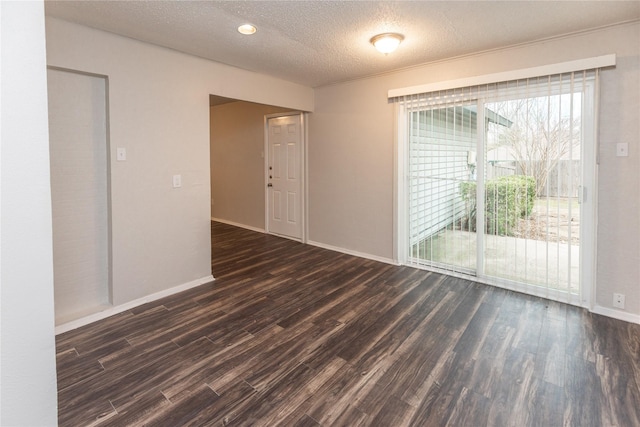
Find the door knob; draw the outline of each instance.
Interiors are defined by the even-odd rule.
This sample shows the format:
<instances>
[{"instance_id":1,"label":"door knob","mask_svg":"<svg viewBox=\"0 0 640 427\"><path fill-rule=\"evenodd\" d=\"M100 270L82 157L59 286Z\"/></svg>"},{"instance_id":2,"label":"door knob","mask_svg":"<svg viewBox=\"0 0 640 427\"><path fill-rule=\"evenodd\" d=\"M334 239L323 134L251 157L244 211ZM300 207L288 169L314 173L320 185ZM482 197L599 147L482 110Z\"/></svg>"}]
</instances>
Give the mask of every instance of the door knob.
<instances>
[{"instance_id":1,"label":"door knob","mask_svg":"<svg viewBox=\"0 0 640 427\"><path fill-rule=\"evenodd\" d=\"M272 183L268 183L267 186L268 187L272 187L273 186Z\"/></svg>"}]
</instances>

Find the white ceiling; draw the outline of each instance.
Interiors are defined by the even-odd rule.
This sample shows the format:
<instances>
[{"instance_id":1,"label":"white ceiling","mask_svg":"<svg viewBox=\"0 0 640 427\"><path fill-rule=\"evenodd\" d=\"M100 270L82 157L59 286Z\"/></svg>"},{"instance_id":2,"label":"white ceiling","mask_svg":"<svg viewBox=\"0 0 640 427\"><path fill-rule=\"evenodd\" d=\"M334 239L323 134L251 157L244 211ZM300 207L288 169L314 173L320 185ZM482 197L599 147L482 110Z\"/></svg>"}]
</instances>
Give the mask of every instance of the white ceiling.
<instances>
[{"instance_id":1,"label":"white ceiling","mask_svg":"<svg viewBox=\"0 0 640 427\"><path fill-rule=\"evenodd\" d=\"M62 1L46 0L47 15L108 31L234 66L314 87L376 74L451 57L523 43L617 23L640 19L640 1L371 1L111 1ZM400 32L406 37L396 52L387 56L377 52L369 42L371 37L382 32ZM254 36L243 36L236 31L242 23L253 23L259 30Z\"/></svg>"}]
</instances>

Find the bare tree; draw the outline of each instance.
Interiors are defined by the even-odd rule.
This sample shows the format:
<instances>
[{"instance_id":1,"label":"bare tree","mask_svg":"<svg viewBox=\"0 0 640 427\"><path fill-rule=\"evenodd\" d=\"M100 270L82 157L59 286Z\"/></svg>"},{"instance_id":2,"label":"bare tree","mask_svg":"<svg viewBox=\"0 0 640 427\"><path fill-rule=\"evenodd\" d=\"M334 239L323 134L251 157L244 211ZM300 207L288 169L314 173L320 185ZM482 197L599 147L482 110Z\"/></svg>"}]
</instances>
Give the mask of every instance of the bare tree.
<instances>
[{"instance_id":1,"label":"bare tree","mask_svg":"<svg viewBox=\"0 0 640 427\"><path fill-rule=\"evenodd\" d=\"M562 110L560 94L537 98L528 98L496 103L489 107L499 114L509 119L513 123L508 127L502 127L496 145L508 148L520 171L525 175L534 177L536 181L536 196L540 196L545 190L549 176L562 158L568 158L579 149L581 124L580 115L573 111Z\"/></svg>"}]
</instances>

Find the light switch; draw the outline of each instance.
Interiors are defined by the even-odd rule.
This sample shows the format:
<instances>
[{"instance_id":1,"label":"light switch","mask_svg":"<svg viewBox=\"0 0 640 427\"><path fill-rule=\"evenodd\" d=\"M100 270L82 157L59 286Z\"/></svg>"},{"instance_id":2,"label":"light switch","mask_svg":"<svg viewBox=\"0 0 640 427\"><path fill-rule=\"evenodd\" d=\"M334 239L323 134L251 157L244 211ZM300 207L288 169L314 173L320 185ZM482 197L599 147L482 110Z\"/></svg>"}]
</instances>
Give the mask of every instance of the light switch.
<instances>
[{"instance_id":1,"label":"light switch","mask_svg":"<svg viewBox=\"0 0 640 427\"><path fill-rule=\"evenodd\" d=\"M120 147L118 147L117 150L117 161L126 161L126 148Z\"/></svg>"},{"instance_id":2,"label":"light switch","mask_svg":"<svg viewBox=\"0 0 640 427\"><path fill-rule=\"evenodd\" d=\"M181 175L173 175L173 188L180 188L181 186Z\"/></svg>"},{"instance_id":3,"label":"light switch","mask_svg":"<svg viewBox=\"0 0 640 427\"><path fill-rule=\"evenodd\" d=\"M616 146L616 156L619 157L627 157L628 155L628 143L617 143Z\"/></svg>"}]
</instances>

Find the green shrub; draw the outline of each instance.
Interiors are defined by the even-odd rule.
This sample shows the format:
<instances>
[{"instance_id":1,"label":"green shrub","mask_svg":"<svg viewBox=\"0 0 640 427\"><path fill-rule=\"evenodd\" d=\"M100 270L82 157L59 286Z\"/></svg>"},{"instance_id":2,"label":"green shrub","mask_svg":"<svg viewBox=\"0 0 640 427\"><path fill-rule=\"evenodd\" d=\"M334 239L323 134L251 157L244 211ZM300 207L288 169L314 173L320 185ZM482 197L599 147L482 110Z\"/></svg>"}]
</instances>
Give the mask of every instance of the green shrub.
<instances>
[{"instance_id":1,"label":"green shrub","mask_svg":"<svg viewBox=\"0 0 640 427\"><path fill-rule=\"evenodd\" d=\"M536 197L536 185L534 177L518 175L500 177L487 181L485 185L485 218L486 230L487 234L504 235L512 235L518 219L528 217L533 209ZM460 186L460 192L462 197L468 204L470 215L466 220L467 230L476 231L476 182L463 182Z\"/></svg>"},{"instance_id":2,"label":"green shrub","mask_svg":"<svg viewBox=\"0 0 640 427\"><path fill-rule=\"evenodd\" d=\"M461 220L461 230L467 230L472 232L476 232L476 214L477 210L476 201L476 182L472 181L466 182L460 182L460 192L462 197L466 204L466 210L464 210L470 214L466 217Z\"/></svg>"}]
</instances>

